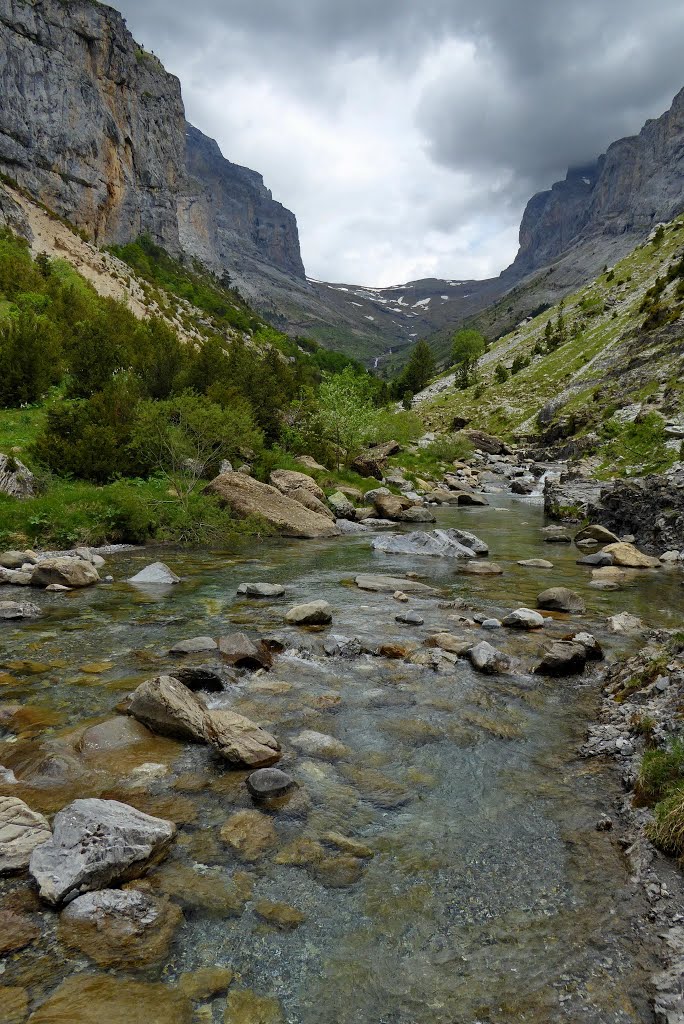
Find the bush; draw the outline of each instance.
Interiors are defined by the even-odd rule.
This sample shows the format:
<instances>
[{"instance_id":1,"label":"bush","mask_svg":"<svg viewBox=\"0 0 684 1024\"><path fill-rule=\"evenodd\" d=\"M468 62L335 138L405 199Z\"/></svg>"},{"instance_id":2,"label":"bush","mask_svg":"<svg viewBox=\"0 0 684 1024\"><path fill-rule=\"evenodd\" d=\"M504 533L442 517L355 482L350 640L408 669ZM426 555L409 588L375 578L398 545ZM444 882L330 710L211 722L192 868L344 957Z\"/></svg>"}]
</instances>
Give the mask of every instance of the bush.
<instances>
[{"instance_id":1,"label":"bush","mask_svg":"<svg viewBox=\"0 0 684 1024\"><path fill-rule=\"evenodd\" d=\"M457 435L446 435L433 440L424 450L426 455L434 459L445 462L464 461L473 455L473 449L471 443L466 437Z\"/></svg>"},{"instance_id":2,"label":"bush","mask_svg":"<svg viewBox=\"0 0 684 1024\"><path fill-rule=\"evenodd\" d=\"M495 378L498 383L505 383L509 378L509 371L503 363L498 363L495 368Z\"/></svg>"}]
</instances>

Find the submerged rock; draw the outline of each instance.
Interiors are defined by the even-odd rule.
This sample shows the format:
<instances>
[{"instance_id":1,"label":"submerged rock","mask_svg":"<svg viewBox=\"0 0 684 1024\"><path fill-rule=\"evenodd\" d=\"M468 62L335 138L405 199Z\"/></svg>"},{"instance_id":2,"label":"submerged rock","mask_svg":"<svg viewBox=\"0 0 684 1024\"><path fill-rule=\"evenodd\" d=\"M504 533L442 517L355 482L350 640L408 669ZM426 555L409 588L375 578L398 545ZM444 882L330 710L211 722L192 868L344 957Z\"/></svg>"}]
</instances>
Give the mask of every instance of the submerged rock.
<instances>
[{"instance_id":1,"label":"submerged rock","mask_svg":"<svg viewBox=\"0 0 684 1024\"><path fill-rule=\"evenodd\" d=\"M537 606L543 609L574 614L579 614L584 612L586 607L584 601L580 595L574 591L564 587L554 587L546 590L539 594L537 598Z\"/></svg>"},{"instance_id":2,"label":"submerged rock","mask_svg":"<svg viewBox=\"0 0 684 1024\"><path fill-rule=\"evenodd\" d=\"M550 569L554 567L553 563L545 559L537 558L531 558L529 559L525 559L518 561L518 565L525 567L535 568Z\"/></svg>"},{"instance_id":3,"label":"submerged rock","mask_svg":"<svg viewBox=\"0 0 684 1024\"><path fill-rule=\"evenodd\" d=\"M619 537L603 526L596 524L590 524L583 528L575 535L574 540L575 544L581 544L582 541L591 540L603 545L619 542Z\"/></svg>"},{"instance_id":4,"label":"submerged rock","mask_svg":"<svg viewBox=\"0 0 684 1024\"><path fill-rule=\"evenodd\" d=\"M303 730L291 740L292 744L298 751L312 757L320 757L326 759L335 759L347 756L351 752L344 744L333 736L313 730Z\"/></svg>"},{"instance_id":5,"label":"submerged rock","mask_svg":"<svg viewBox=\"0 0 684 1024\"><path fill-rule=\"evenodd\" d=\"M129 583L144 585L171 585L180 583L181 580L165 563L158 561L147 566L128 580Z\"/></svg>"},{"instance_id":6,"label":"submerged rock","mask_svg":"<svg viewBox=\"0 0 684 1024\"><path fill-rule=\"evenodd\" d=\"M166 958L176 930L183 920L182 911L173 904L136 890L103 889L99 891L87 893L74 899L60 915L59 936L64 943L83 952L100 966L135 969L159 962Z\"/></svg>"},{"instance_id":7,"label":"submerged rock","mask_svg":"<svg viewBox=\"0 0 684 1024\"><path fill-rule=\"evenodd\" d=\"M332 609L329 603L323 600L318 600L294 606L288 610L285 616L285 621L290 624L297 625L325 625L332 622Z\"/></svg>"},{"instance_id":8,"label":"submerged rock","mask_svg":"<svg viewBox=\"0 0 684 1024\"><path fill-rule=\"evenodd\" d=\"M372 574L360 574L355 577L355 584L361 589L370 591L394 593L398 590L407 593L415 593L429 595L439 593L436 589L411 579Z\"/></svg>"},{"instance_id":9,"label":"submerged rock","mask_svg":"<svg viewBox=\"0 0 684 1024\"><path fill-rule=\"evenodd\" d=\"M33 810L20 799L10 796L0 796L0 873L21 870L27 867L34 849L49 839L52 834L48 821L43 815Z\"/></svg>"},{"instance_id":10,"label":"submerged rock","mask_svg":"<svg viewBox=\"0 0 684 1024\"><path fill-rule=\"evenodd\" d=\"M419 626L424 624L424 619L416 610L409 610L396 616L395 617L395 621L402 624L413 625Z\"/></svg>"},{"instance_id":11,"label":"submerged rock","mask_svg":"<svg viewBox=\"0 0 684 1024\"><path fill-rule=\"evenodd\" d=\"M215 640L208 636L201 636L179 641L170 648L169 654L180 654L199 653L216 650L218 646Z\"/></svg>"},{"instance_id":12,"label":"submerged rock","mask_svg":"<svg viewBox=\"0 0 684 1024\"><path fill-rule=\"evenodd\" d=\"M176 827L172 822L146 814L126 804L113 800L89 798L75 801L55 815L52 838L34 849L31 856L29 870L38 885L41 897L53 905L68 901L81 893L107 887L112 883L136 878L165 857L176 833Z\"/></svg>"},{"instance_id":13,"label":"submerged rock","mask_svg":"<svg viewBox=\"0 0 684 1024\"><path fill-rule=\"evenodd\" d=\"M269 816L258 810L242 810L231 815L220 831L220 837L241 859L247 862L255 862L276 845L277 835L273 822Z\"/></svg>"},{"instance_id":14,"label":"submerged rock","mask_svg":"<svg viewBox=\"0 0 684 1024\"><path fill-rule=\"evenodd\" d=\"M227 997L225 1015L224 1020L226 1024L284 1024L284 1017L278 1000L272 997L260 996L248 989L231 989Z\"/></svg>"},{"instance_id":15,"label":"submerged rock","mask_svg":"<svg viewBox=\"0 0 684 1024\"><path fill-rule=\"evenodd\" d=\"M254 905L254 914L267 923L283 931L289 931L295 929L306 920L306 915L287 904L261 900ZM259 1016L258 1020L263 1020L263 1016Z\"/></svg>"},{"instance_id":16,"label":"submerged rock","mask_svg":"<svg viewBox=\"0 0 684 1024\"><path fill-rule=\"evenodd\" d=\"M67 977L41 1006L31 1014L31 1024L189 1024L192 1020L192 1004L181 992L165 984L134 981L125 977L119 978L105 974L90 975L78 973Z\"/></svg>"},{"instance_id":17,"label":"submerged rock","mask_svg":"<svg viewBox=\"0 0 684 1024\"><path fill-rule=\"evenodd\" d=\"M258 770L249 775L246 781L246 785L251 795L257 799L266 799L270 797L279 796L291 789L295 784L294 778L277 768L267 767Z\"/></svg>"},{"instance_id":18,"label":"submerged rock","mask_svg":"<svg viewBox=\"0 0 684 1024\"><path fill-rule=\"evenodd\" d=\"M483 576L492 575L503 575L504 569L499 563L487 561L470 561L459 567L458 572L463 574Z\"/></svg>"},{"instance_id":19,"label":"submerged rock","mask_svg":"<svg viewBox=\"0 0 684 1024\"><path fill-rule=\"evenodd\" d=\"M29 618L36 618L40 617L42 613L40 607L30 602L0 601L0 620L11 620Z\"/></svg>"}]
</instances>

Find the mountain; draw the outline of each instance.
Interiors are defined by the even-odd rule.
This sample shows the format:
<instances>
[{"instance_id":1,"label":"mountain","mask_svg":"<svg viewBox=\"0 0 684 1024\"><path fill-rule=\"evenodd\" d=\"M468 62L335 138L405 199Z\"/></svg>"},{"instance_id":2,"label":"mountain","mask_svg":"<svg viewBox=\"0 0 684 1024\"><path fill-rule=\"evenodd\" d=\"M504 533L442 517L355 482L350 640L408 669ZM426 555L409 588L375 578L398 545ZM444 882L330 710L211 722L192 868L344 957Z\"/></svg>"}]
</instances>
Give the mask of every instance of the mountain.
<instances>
[{"instance_id":1,"label":"mountain","mask_svg":"<svg viewBox=\"0 0 684 1024\"><path fill-rule=\"evenodd\" d=\"M591 165L570 170L565 179L531 198L521 221L519 255L499 277L481 281L427 279L387 288L321 282L305 277L295 216L273 198L259 173L226 160L216 143L186 121L179 81L135 42L119 12L90 0L0 0L0 90L0 172L35 200L74 225L98 245L125 244L144 234L175 255L188 254L231 282L275 326L294 335L306 335L374 364L425 336L431 337L439 357L447 354L451 333L464 322L476 322L494 338L539 309L551 304L625 254L659 222L669 220L684 207L684 90L662 117L648 122L637 136L617 141ZM0 221L25 231L21 213L0 189Z\"/></svg>"}]
</instances>

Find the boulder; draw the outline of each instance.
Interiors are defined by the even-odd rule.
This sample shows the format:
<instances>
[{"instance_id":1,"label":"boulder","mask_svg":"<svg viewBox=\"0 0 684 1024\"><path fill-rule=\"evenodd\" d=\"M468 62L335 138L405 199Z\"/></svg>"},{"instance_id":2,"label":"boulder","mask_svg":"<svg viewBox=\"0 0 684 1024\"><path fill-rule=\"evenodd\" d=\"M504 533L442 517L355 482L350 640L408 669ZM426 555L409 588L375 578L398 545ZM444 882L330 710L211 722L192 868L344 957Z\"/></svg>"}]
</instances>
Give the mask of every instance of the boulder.
<instances>
[{"instance_id":1,"label":"boulder","mask_svg":"<svg viewBox=\"0 0 684 1024\"><path fill-rule=\"evenodd\" d=\"M489 502L483 494L474 492L467 490L452 491L452 497L456 497L458 506L488 506Z\"/></svg>"},{"instance_id":2,"label":"boulder","mask_svg":"<svg viewBox=\"0 0 684 1024\"><path fill-rule=\"evenodd\" d=\"M534 672L538 674L552 676L562 676L580 673L584 669L587 659L587 649L583 644L570 641L557 641L546 651L541 662L535 667Z\"/></svg>"},{"instance_id":3,"label":"boulder","mask_svg":"<svg viewBox=\"0 0 684 1024\"><path fill-rule=\"evenodd\" d=\"M574 591L564 587L554 587L546 590L539 594L537 598L537 606L542 609L569 613L574 614L579 614L585 612L585 603L581 596Z\"/></svg>"},{"instance_id":4,"label":"boulder","mask_svg":"<svg viewBox=\"0 0 684 1024\"><path fill-rule=\"evenodd\" d=\"M532 558L530 559L525 559L518 561L518 565L525 567L534 568L549 569L553 568L553 563L545 559L537 558Z\"/></svg>"},{"instance_id":5,"label":"boulder","mask_svg":"<svg viewBox=\"0 0 684 1024\"><path fill-rule=\"evenodd\" d=\"M363 523L340 518L341 519L335 519L335 523L342 535L356 535L370 532L370 526Z\"/></svg>"},{"instance_id":6,"label":"boulder","mask_svg":"<svg viewBox=\"0 0 684 1024\"><path fill-rule=\"evenodd\" d=\"M119 715L103 722L89 727L83 732L76 745L77 751L87 754L95 754L106 751L124 750L149 741L151 737L151 733L143 724L132 718Z\"/></svg>"},{"instance_id":7,"label":"boulder","mask_svg":"<svg viewBox=\"0 0 684 1024\"><path fill-rule=\"evenodd\" d=\"M315 471L326 471L326 467L317 462L313 457L306 455L301 455L296 457L295 461L309 469Z\"/></svg>"},{"instance_id":8,"label":"boulder","mask_svg":"<svg viewBox=\"0 0 684 1024\"><path fill-rule=\"evenodd\" d=\"M31 586L38 587L46 587L51 584L59 584L73 588L77 588L89 586L98 582L100 578L98 573L94 566L89 562L77 557L65 556L60 556L41 560L34 568L31 575Z\"/></svg>"},{"instance_id":9,"label":"boulder","mask_svg":"<svg viewBox=\"0 0 684 1024\"><path fill-rule=\"evenodd\" d=\"M600 545L610 544L619 542L619 537L603 526L596 524L590 524L583 528L575 535L574 540L575 544L579 545L582 541L589 540L595 541Z\"/></svg>"},{"instance_id":10,"label":"boulder","mask_svg":"<svg viewBox=\"0 0 684 1024\"><path fill-rule=\"evenodd\" d=\"M434 646L449 653L459 655L463 655L473 647L472 641L464 641L450 633L446 632L441 632L430 637L427 642L430 646Z\"/></svg>"},{"instance_id":11,"label":"boulder","mask_svg":"<svg viewBox=\"0 0 684 1024\"><path fill-rule=\"evenodd\" d=\"M480 430L471 429L464 432L466 436L474 448L485 453L493 455L506 455L511 454L512 450L507 444L499 439Z\"/></svg>"},{"instance_id":12,"label":"boulder","mask_svg":"<svg viewBox=\"0 0 684 1024\"><path fill-rule=\"evenodd\" d=\"M74 899L63 911L60 917L58 933L63 943L84 953L101 967L137 970L159 962L166 958L176 930L183 920L182 910L173 904L137 890L103 889L95 892L88 892Z\"/></svg>"},{"instance_id":13,"label":"boulder","mask_svg":"<svg viewBox=\"0 0 684 1024\"><path fill-rule=\"evenodd\" d=\"M27 867L33 850L51 837L51 831L48 821L43 815L31 809L28 805L18 798L9 796L0 796L0 873L21 870Z\"/></svg>"},{"instance_id":14,"label":"boulder","mask_svg":"<svg viewBox=\"0 0 684 1024\"><path fill-rule=\"evenodd\" d=\"M276 768L269 767L256 770L246 778L246 785L251 795L256 799L264 799L281 796L295 785L294 779L288 773Z\"/></svg>"},{"instance_id":15,"label":"boulder","mask_svg":"<svg viewBox=\"0 0 684 1024\"><path fill-rule=\"evenodd\" d=\"M332 609L328 602L321 600L317 600L303 604L294 606L288 610L285 616L285 621L289 624L304 626L305 625L326 625L332 622Z\"/></svg>"},{"instance_id":16,"label":"boulder","mask_svg":"<svg viewBox=\"0 0 684 1024\"><path fill-rule=\"evenodd\" d=\"M433 595L439 593L436 589L412 579L401 578L390 576L371 574L360 574L355 577L355 584L361 589L371 591L393 593L398 590L407 593L414 593L426 595Z\"/></svg>"},{"instance_id":17,"label":"boulder","mask_svg":"<svg viewBox=\"0 0 684 1024\"><path fill-rule=\"evenodd\" d=\"M612 555L602 550L584 556L576 561L576 564L599 568L613 565L613 560Z\"/></svg>"},{"instance_id":18,"label":"boulder","mask_svg":"<svg viewBox=\"0 0 684 1024\"><path fill-rule=\"evenodd\" d=\"M14 456L0 453L0 492L14 498L24 499L36 496L36 481L34 476L28 468L18 459Z\"/></svg>"},{"instance_id":19,"label":"boulder","mask_svg":"<svg viewBox=\"0 0 684 1024\"><path fill-rule=\"evenodd\" d=\"M273 661L273 657L270 647L261 640L253 640L244 633L240 632L218 638L218 648L223 662L237 668L243 668L251 670L264 669L270 669Z\"/></svg>"},{"instance_id":20,"label":"boulder","mask_svg":"<svg viewBox=\"0 0 684 1024\"><path fill-rule=\"evenodd\" d=\"M189 1024L192 1019L192 1004L183 993L167 984L136 981L128 977L117 977L103 973L89 974L85 973L71 973L31 1015L31 1024Z\"/></svg>"},{"instance_id":21,"label":"boulder","mask_svg":"<svg viewBox=\"0 0 684 1024\"><path fill-rule=\"evenodd\" d=\"M30 564L36 564L37 560L36 556L32 552L24 551L11 550L0 553L0 568L13 570L20 569L25 565Z\"/></svg>"},{"instance_id":22,"label":"boulder","mask_svg":"<svg viewBox=\"0 0 684 1024\"><path fill-rule=\"evenodd\" d=\"M346 495L339 491L336 491L327 498L328 503L335 518L347 519L351 520L355 518L355 506Z\"/></svg>"},{"instance_id":23,"label":"boulder","mask_svg":"<svg viewBox=\"0 0 684 1024\"><path fill-rule=\"evenodd\" d=\"M202 699L192 692L176 678L162 675L139 685L131 696L128 706L128 714L158 734L192 742L203 743L207 742L206 731L207 708Z\"/></svg>"},{"instance_id":24,"label":"boulder","mask_svg":"<svg viewBox=\"0 0 684 1024\"><path fill-rule=\"evenodd\" d=\"M236 472L220 474L206 487L204 492L216 496L221 503L229 507L240 517L258 516L269 522L284 536L304 538L316 538L338 536L339 531L332 521L326 517L305 507L297 501L281 493L277 488L260 482L244 474Z\"/></svg>"},{"instance_id":25,"label":"boulder","mask_svg":"<svg viewBox=\"0 0 684 1024\"><path fill-rule=\"evenodd\" d=\"M324 643L324 650L327 655L333 657L351 658L359 656L362 652L362 645L358 638L345 636L340 634L329 634Z\"/></svg>"},{"instance_id":26,"label":"boulder","mask_svg":"<svg viewBox=\"0 0 684 1024\"><path fill-rule=\"evenodd\" d=\"M365 453L356 457L351 464L351 469L362 477L383 480L383 460L375 458L369 454Z\"/></svg>"},{"instance_id":27,"label":"boulder","mask_svg":"<svg viewBox=\"0 0 684 1024\"><path fill-rule=\"evenodd\" d=\"M403 496L399 496L388 493L388 494L368 492L368 494L373 493L372 501L375 508L381 517L393 520L398 520L402 518L402 513L411 507L411 501Z\"/></svg>"},{"instance_id":28,"label":"boulder","mask_svg":"<svg viewBox=\"0 0 684 1024\"><path fill-rule=\"evenodd\" d=\"M318 484L307 474L295 471L283 469L271 471L270 478L270 483L282 493L286 495L290 495L295 491L301 489L305 490L321 502L325 502L325 494Z\"/></svg>"},{"instance_id":29,"label":"boulder","mask_svg":"<svg viewBox=\"0 0 684 1024\"><path fill-rule=\"evenodd\" d=\"M404 511L399 517L399 521L404 522L427 522L432 523L436 522L436 516L427 508L414 506Z\"/></svg>"},{"instance_id":30,"label":"boulder","mask_svg":"<svg viewBox=\"0 0 684 1024\"><path fill-rule=\"evenodd\" d=\"M224 760L236 767L260 768L269 766L281 759L280 746L276 738L249 719L229 710L210 710L206 719L206 739Z\"/></svg>"},{"instance_id":31,"label":"boulder","mask_svg":"<svg viewBox=\"0 0 684 1024\"><path fill-rule=\"evenodd\" d=\"M490 618L484 619L481 623L482 628L487 629L493 629L491 630L502 628L502 621L494 617Z\"/></svg>"},{"instance_id":32,"label":"boulder","mask_svg":"<svg viewBox=\"0 0 684 1024\"><path fill-rule=\"evenodd\" d=\"M482 641L469 649L468 656L472 665L476 670L487 674L496 674L506 672L510 669L511 663L509 657L498 650L485 641Z\"/></svg>"},{"instance_id":33,"label":"boulder","mask_svg":"<svg viewBox=\"0 0 684 1024\"><path fill-rule=\"evenodd\" d=\"M373 539L371 545L374 550L395 554L443 556L455 558L472 559L478 554L485 554L489 551L487 545L473 534L455 529L445 530L438 529L430 531L416 531L411 533L377 537Z\"/></svg>"},{"instance_id":34,"label":"boulder","mask_svg":"<svg viewBox=\"0 0 684 1024\"><path fill-rule=\"evenodd\" d=\"M563 639L573 643L580 644L584 647L586 653L587 661L599 661L604 659L604 652L598 640L591 634L587 632L578 632L563 638Z\"/></svg>"},{"instance_id":35,"label":"boulder","mask_svg":"<svg viewBox=\"0 0 684 1024\"><path fill-rule=\"evenodd\" d=\"M512 481L511 488L512 493L524 496L529 496L534 492L535 486L534 480L529 478L517 478Z\"/></svg>"},{"instance_id":36,"label":"boulder","mask_svg":"<svg viewBox=\"0 0 684 1024\"><path fill-rule=\"evenodd\" d=\"M495 562L480 560L471 560L458 567L458 573L464 574L484 576L491 575L502 575L504 571L503 567L499 564Z\"/></svg>"},{"instance_id":37,"label":"boulder","mask_svg":"<svg viewBox=\"0 0 684 1024\"><path fill-rule=\"evenodd\" d=\"M604 552L612 557L613 565L629 568L654 568L659 566L659 559L647 555L639 551L633 544L620 542L609 544L603 548Z\"/></svg>"},{"instance_id":38,"label":"boulder","mask_svg":"<svg viewBox=\"0 0 684 1024\"><path fill-rule=\"evenodd\" d=\"M131 583L143 585L169 585L181 583L181 579L163 562L155 562L147 566L135 575L127 580Z\"/></svg>"},{"instance_id":39,"label":"boulder","mask_svg":"<svg viewBox=\"0 0 684 1024\"><path fill-rule=\"evenodd\" d=\"M270 598L282 596L285 592L285 587L279 584L259 583L241 583L237 589L237 593L248 597L259 598Z\"/></svg>"},{"instance_id":40,"label":"boulder","mask_svg":"<svg viewBox=\"0 0 684 1024\"><path fill-rule=\"evenodd\" d=\"M377 495L390 495L391 493L387 487L379 487L377 488L371 489L365 492L363 496L364 500L373 503ZM338 488L344 493L348 493L341 488Z\"/></svg>"},{"instance_id":41,"label":"boulder","mask_svg":"<svg viewBox=\"0 0 684 1024\"><path fill-rule=\"evenodd\" d=\"M31 856L29 870L38 885L41 897L53 905L69 901L82 893L108 887L113 882L120 882L139 877L152 865L160 862L166 855L176 833L176 827L172 822L151 816L118 801L90 798L75 801L55 815L52 837L35 848Z\"/></svg>"},{"instance_id":42,"label":"boulder","mask_svg":"<svg viewBox=\"0 0 684 1024\"><path fill-rule=\"evenodd\" d=\"M170 654L175 655L195 653L199 653L216 650L218 645L213 638L206 636L200 636L179 641L170 648Z\"/></svg>"},{"instance_id":43,"label":"boulder","mask_svg":"<svg viewBox=\"0 0 684 1024\"><path fill-rule=\"evenodd\" d=\"M300 752L310 757L318 757L326 759L336 759L346 757L349 753L349 749L341 742L332 736L313 730L304 730L292 739L292 745Z\"/></svg>"},{"instance_id":44,"label":"boulder","mask_svg":"<svg viewBox=\"0 0 684 1024\"><path fill-rule=\"evenodd\" d=\"M35 604L28 602L0 601L0 620L11 620L29 618L37 618L42 614L40 607Z\"/></svg>"},{"instance_id":45,"label":"boulder","mask_svg":"<svg viewBox=\"0 0 684 1024\"><path fill-rule=\"evenodd\" d=\"M554 526L549 526L542 529L543 539L545 543L571 543L571 539L569 535L562 527Z\"/></svg>"},{"instance_id":46,"label":"boulder","mask_svg":"<svg viewBox=\"0 0 684 1024\"><path fill-rule=\"evenodd\" d=\"M429 490L425 495L425 499L426 501L438 504L448 504L459 505L459 493L448 490L439 489Z\"/></svg>"},{"instance_id":47,"label":"boulder","mask_svg":"<svg viewBox=\"0 0 684 1024\"><path fill-rule=\"evenodd\" d=\"M288 496L310 510L325 517L332 521L335 519L335 514L330 508L310 492L304 488L298 488L289 492Z\"/></svg>"},{"instance_id":48,"label":"boulder","mask_svg":"<svg viewBox=\"0 0 684 1024\"><path fill-rule=\"evenodd\" d=\"M213 665L191 665L182 667L176 670L175 677L186 687L192 691L199 691L219 692L223 690L226 682L233 681L226 670L217 670Z\"/></svg>"},{"instance_id":49,"label":"boulder","mask_svg":"<svg viewBox=\"0 0 684 1024\"><path fill-rule=\"evenodd\" d=\"M503 626L521 630L536 630L544 627L544 618L539 612L529 609L521 607L506 615L502 621Z\"/></svg>"},{"instance_id":50,"label":"boulder","mask_svg":"<svg viewBox=\"0 0 684 1024\"><path fill-rule=\"evenodd\" d=\"M419 613L414 610L409 610L396 616L395 617L395 621L402 624L413 625L419 626L424 624L424 619Z\"/></svg>"}]
</instances>

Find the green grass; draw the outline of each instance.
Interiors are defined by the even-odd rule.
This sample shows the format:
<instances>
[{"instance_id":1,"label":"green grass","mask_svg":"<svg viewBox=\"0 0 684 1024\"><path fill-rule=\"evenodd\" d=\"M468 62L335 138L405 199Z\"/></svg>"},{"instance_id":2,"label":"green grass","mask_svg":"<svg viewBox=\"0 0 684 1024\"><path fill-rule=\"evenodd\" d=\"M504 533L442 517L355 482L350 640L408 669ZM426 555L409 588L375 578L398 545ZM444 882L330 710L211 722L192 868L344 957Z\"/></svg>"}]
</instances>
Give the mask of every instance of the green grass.
<instances>
[{"instance_id":1,"label":"green grass","mask_svg":"<svg viewBox=\"0 0 684 1024\"><path fill-rule=\"evenodd\" d=\"M16 453L22 461L31 463L25 451L38 435L45 416L45 406L32 406L21 409L0 409L0 453L7 454L14 449L18 449Z\"/></svg>"},{"instance_id":2,"label":"green grass","mask_svg":"<svg viewBox=\"0 0 684 1024\"><path fill-rule=\"evenodd\" d=\"M651 806L659 803L670 795L674 787L680 787L684 782L684 742L676 739L667 749L645 750L640 769L636 790L639 802Z\"/></svg>"}]
</instances>

